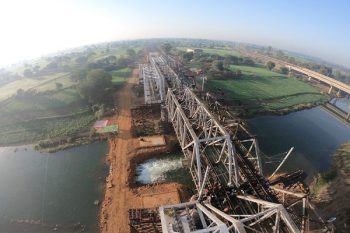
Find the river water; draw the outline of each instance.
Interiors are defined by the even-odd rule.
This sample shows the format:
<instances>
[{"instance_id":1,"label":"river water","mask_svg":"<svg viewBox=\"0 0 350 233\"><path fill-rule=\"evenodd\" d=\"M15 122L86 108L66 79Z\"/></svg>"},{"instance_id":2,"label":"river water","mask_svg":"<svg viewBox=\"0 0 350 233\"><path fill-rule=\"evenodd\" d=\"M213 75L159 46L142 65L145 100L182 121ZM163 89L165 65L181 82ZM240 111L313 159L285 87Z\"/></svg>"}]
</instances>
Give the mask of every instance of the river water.
<instances>
[{"instance_id":1,"label":"river water","mask_svg":"<svg viewBox=\"0 0 350 233\"><path fill-rule=\"evenodd\" d=\"M281 152L289 150L290 147L294 146L295 150L290 156L287 161L281 168L285 171L292 171L302 167L308 174L309 178L316 173L325 171L331 166L331 155L338 149L341 144L350 141L350 128L329 113L324 111L321 108L317 107L312 109L292 113L282 116L265 116L259 117L249 120L250 131L258 137L260 147L263 153L270 156L275 155ZM278 163L273 164L265 164L264 170L267 174L270 173L277 167Z\"/></svg>"},{"instance_id":2,"label":"river water","mask_svg":"<svg viewBox=\"0 0 350 233\"><path fill-rule=\"evenodd\" d=\"M50 232L57 227L59 231L66 232L81 231L84 227L86 232L98 232L97 218L99 207L95 202L95 199L101 201L103 197L105 178L108 172L108 168L104 161L107 150L107 143L95 143L90 145L80 146L51 154L35 152L31 146L7 147L0 148L0 232Z\"/></svg>"},{"instance_id":3,"label":"river water","mask_svg":"<svg viewBox=\"0 0 350 233\"><path fill-rule=\"evenodd\" d=\"M56 226L60 232L80 232L85 226L85 232L97 232L97 218L99 207L93 203L103 198L103 187L108 168L104 163L107 147L106 143L95 143L58 152L53 154L39 153L32 150L31 146L9 147L0 147L0 233L23 232L52 232ZM285 151L294 146L295 150L282 168L283 171L291 171L302 167L311 176L318 172L326 171L331 164L331 156L341 144L350 140L350 128L328 113L319 108L314 108L293 113L283 116L264 116L255 118L248 121L250 131L258 137L261 150L265 154L269 156ZM138 165L137 170L136 182L144 184L151 183L155 181L178 181L191 185L189 172L182 166L180 153L161 156L157 159L150 159ZM278 163L273 165L265 163L264 170L266 174L271 173Z\"/></svg>"},{"instance_id":4,"label":"river water","mask_svg":"<svg viewBox=\"0 0 350 233\"><path fill-rule=\"evenodd\" d=\"M258 117L248 120L249 130L258 138L260 149L267 156L262 156L264 174L267 175L272 173L284 156L280 154L287 151L294 146L294 150L280 170L284 172L289 172L300 168L307 172L308 176L308 181L311 181L313 175L327 170L331 165L331 155L344 143L350 141L350 128L329 113L318 107L315 108L296 112L281 116L264 116ZM178 181L189 184L191 179L188 173L186 174L181 164L182 154L176 154L154 159L148 160L138 165L137 170L136 182L146 184L158 181L171 180ZM270 163L271 159L275 163Z\"/></svg>"},{"instance_id":5,"label":"river water","mask_svg":"<svg viewBox=\"0 0 350 233\"><path fill-rule=\"evenodd\" d=\"M335 104L336 106L346 112L349 112L350 108L350 100L347 98L336 98L332 100L331 99L331 103Z\"/></svg>"}]
</instances>

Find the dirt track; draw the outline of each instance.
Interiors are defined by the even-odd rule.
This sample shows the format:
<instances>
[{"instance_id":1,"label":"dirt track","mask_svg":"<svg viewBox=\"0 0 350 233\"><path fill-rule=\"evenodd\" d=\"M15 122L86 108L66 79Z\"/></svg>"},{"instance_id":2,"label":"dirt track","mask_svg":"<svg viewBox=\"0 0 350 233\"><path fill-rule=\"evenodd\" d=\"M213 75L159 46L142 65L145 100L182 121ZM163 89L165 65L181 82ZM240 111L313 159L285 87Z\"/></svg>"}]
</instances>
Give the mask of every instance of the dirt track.
<instances>
[{"instance_id":1,"label":"dirt track","mask_svg":"<svg viewBox=\"0 0 350 233\"><path fill-rule=\"evenodd\" d=\"M109 139L109 152L108 159L111 165L111 171L107 179L105 198L101 208L100 217L100 227L102 233L123 233L130 232L130 228L128 224L128 210L131 208L147 208L156 207L163 204L171 204L180 202L180 190L182 186L174 183L151 186L139 187L133 187L132 178L134 164L130 162L140 157L146 158L146 156L151 156L155 153L164 152L166 148L158 148L158 151L148 151L148 155L137 153L139 142L137 138L132 138L131 131L131 126L132 118L130 110L135 102L136 98L133 93L133 86L138 82L138 70L135 69L131 78L128 79L128 83L120 90L115 94L115 102L118 108L118 115L114 116L111 120L119 125L119 134L114 138Z\"/></svg>"}]
</instances>

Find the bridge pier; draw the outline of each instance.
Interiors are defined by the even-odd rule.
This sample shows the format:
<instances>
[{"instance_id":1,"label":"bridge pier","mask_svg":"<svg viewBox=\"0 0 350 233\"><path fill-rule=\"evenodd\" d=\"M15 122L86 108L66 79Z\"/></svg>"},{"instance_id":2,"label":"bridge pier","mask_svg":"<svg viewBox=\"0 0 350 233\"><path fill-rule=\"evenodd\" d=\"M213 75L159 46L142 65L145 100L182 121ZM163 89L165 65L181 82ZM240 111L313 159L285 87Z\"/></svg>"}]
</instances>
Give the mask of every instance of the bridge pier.
<instances>
[{"instance_id":1,"label":"bridge pier","mask_svg":"<svg viewBox=\"0 0 350 233\"><path fill-rule=\"evenodd\" d=\"M331 93L333 89L333 86L330 86L328 93L328 94L332 94Z\"/></svg>"},{"instance_id":2,"label":"bridge pier","mask_svg":"<svg viewBox=\"0 0 350 233\"><path fill-rule=\"evenodd\" d=\"M339 89L338 92L336 94L337 97L340 97L341 95L341 91Z\"/></svg>"},{"instance_id":3,"label":"bridge pier","mask_svg":"<svg viewBox=\"0 0 350 233\"><path fill-rule=\"evenodd\" d=\"M311 76L308 76L308 81L311 81Z\"/></svg>"}]
</instances>

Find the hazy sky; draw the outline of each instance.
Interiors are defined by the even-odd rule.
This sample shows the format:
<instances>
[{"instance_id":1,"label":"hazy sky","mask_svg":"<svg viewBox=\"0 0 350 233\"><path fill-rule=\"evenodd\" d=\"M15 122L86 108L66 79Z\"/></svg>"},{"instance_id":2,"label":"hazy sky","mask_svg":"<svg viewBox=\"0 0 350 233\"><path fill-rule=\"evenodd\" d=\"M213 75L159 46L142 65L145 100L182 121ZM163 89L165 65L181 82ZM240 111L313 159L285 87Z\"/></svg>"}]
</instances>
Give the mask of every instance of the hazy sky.
<instances>
[{"instance_id":1,"label":"hazy sky","mask_svg":"<svg viewBox=\"0 0 350 233\"><path fill-rule=\"evenodd\" d=\"M239 1L201 0L99 0L93 1L89 0L0 0L0 66L14 62L21 59L32 58L59 50L92 43L125 39L161 37L175 37L219 39L260 44L291 50L317 56L329 61L342 64L350 67L350 1L343 0L243 0Z\"/></svg>"}]
</instances>

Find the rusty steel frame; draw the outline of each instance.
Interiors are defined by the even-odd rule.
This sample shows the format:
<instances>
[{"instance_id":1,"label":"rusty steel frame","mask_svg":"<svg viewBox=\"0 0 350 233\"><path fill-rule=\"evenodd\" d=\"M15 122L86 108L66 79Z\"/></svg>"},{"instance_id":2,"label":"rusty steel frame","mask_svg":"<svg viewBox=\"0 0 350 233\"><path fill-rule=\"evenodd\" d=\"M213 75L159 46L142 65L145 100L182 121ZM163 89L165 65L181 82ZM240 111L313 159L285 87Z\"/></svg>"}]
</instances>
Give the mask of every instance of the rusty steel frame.
<instances>
[{"instance_id":1,"label":"rusty steel frame","mask_svg":"<svg viewBox=\"0 0 350 233\"><path fill-rule=\"evenodd\" d=\"M182 92L174 93L174 90L168 89L166 101L166 106L169 114L168 118L172 123L176 134L179 140L182 149L186 158L190 159L190 167L191 173L196 174L195 180L198 191L202 185L204 173L206 169L202 166L202 156L208 148L215 147L216 154L214 155L217 163L222 162L225 166L229 175L227 185L238 184L238 180L239 178L237 162L234 155L235 151L229 133L220 125L212 114L208 110L205 106L187 86ZM181 104L178 98L182 99Z\"/></svg>"}]
</instances>

